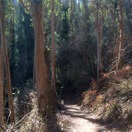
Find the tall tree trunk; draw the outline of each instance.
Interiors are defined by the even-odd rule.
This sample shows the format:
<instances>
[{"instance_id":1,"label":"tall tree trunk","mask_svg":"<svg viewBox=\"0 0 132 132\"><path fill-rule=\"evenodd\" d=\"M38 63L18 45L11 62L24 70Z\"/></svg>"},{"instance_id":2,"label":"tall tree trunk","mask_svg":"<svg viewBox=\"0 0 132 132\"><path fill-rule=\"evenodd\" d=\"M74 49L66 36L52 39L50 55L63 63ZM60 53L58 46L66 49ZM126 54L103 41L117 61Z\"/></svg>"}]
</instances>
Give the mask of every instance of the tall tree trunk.
<instances>
[{"instance_id":1,"label":"tall tree trunk","mask_svg":"<svg viewBox=\"0 0 132 132\"><path fill-rule=\"evenodd\" d=\"M1 44L1 40L0 42L0 125L2 126L4 123L4 99L3 94L4 96L3 82L3 70L4 72L3 65L2 53ZM1 38L1 34L0 36Z\"/></svg>"},{"instance_id":2,"label":"tall tree trunk","mask_svg":"<svg viewBox=\"0 0 132 132\"><path fill-rule=\"evenodd\" d=\"M115 4L112 10L113 23L113 44L116 45L116 9Z\"/></svg>"},{"instance_id":3,"label":"tall tree trunk","mask_svg":"<svg viewBox=\"0 0 132 132\"><path fill-rule=\"evenodd\" d=\"M117 43L116 28L116 2L113 3L113 8L111 8L112 19L113 19L112 25L113 39L113 51L112 56L113 60L114 60L115 56L119 55L118 54ZM114 61L112 63L111 70L116 68L115 63L114 62L116 61Z\"/></svg>"},{"instance_id":4,"label":"tall tree trunk","mask_svg":"<svg viewBox=\"0 0 132 132\"><path fill-rule=\"evenodd\" d=\"M99 12L101 11L99 11L100 9L99 1L97 0L96 3L96 11L97 9L96 14L96 26L97 40L97 77L100 77L100 73L102 72L102 58L101 53L102 55L102 48L103 34L103 18Z\"/></svg>"},{"instance_id":5,"label":"tall tree trunk","mask_svg":"<svg viewBox=\"0 0 132 132\"><path fill-rule=\"evenodd\" d=\"M54 19L54 15L55 17L54 12L54 0L52 0L51 2L52 10L51 14L52 12L51 17L51 26L52 40L51 44L52 48L52 87L55 93L56 93L56 56L55 49L56 51L55 46L55 36L54 31L55 33L55 28L54 21L55 23Z\"/></svg>"},{"instance_id":6,"label":"tall tree trunk","mask_svg":"<svg viewBox=\"0 0 132 132\"><path fill-rule=\"evenodd\" d=\"M100 73L102 72L102 55L101 57L102 53L102 42L103 32L102 19L99 18L98 22L99 21L97 29L97 76L100 77Z\"/></svg>"},{"instance_id":7,"label":"tall tree trunk","mask_svg":"<svg viewBox=\"0 0 132 132\"><path fill-rule=\"evenodd\" d=\"M85 12L85 22L86 26L85 33L85 38L87 40L85 40L87 44L88 37L89 33L88 35L89 25L88 26L89 22L89 15L88 4L86 0L83 0L83 4Z\"/></svg>"},{"instance_id":8,"label":"tall tree trunk","mask_svg":"<svg viewBox=\"0 0 132 132\"><path fill-rule=\"evenodd\" d=\"M8 94L8 98L9 108L11 112L10 118L11 124L15 123L14 109L13 104L13 98L12 94L11 81L10 70L9 61L7 48L6 44L5 35L4 20L3 7L3 2L0 1L0 18L1 32L1 38L2 48L2 52L4 60L4 64L6 76L6 83Z\"/></svg>"},{"instance_id":9,"label":"tall tree trunk","mask_svg":"<svg viewBox=\"0 0 132 132\"><path fill-rule=\"evenodd\" d=\"M48 69L45 56L45 47L44 49L45 43L44 44L45 37L43 33L43 28L44 30L43 24L42 3L41 2L37 3L33 1L32 1L31 5L32 9L32 15L34 28L35 40L35 54L34 52L35 58L34 64L35 68L35 75L37 91L38 101L38 106L42 114L47 114L45 113L49 112L49 108L52 111L55 106L56 101L55 99L55 95L53 90L50 85L49 80Z\"/></svg>"},{"instance_id":10,"label":"tall tree trunk","mask_svg":"<svg viewBox=\"0 0 132 132\"><path fill-rule=\"evenodd\" d=\"M86 53L86 49L87 47L87 51L91 50L88 48L90 48L89 37L89 28L90 30L89 25L89 16L88 1L86 0L82 0L82 2L84 10L84 21L83 34L84 38L83 36L83 42L84 40L83 45L83 53L82 62L84 66L85 64L87 60L87 59L86 54L88 55L89 56L90 56L90 52L88 52ZM83 81L85 81L85 73L83 76Z\"/></svg>"},{"instance_id":11,"label":"tall tree trunk","mask_svg":"<svg viewBox=\"0 0 132 132\"><path fill-rule=\"evenodd\" d=\"M123 58L124 52L123 53L124 41L124 34L123 19L123 13L122 0L118 0L118 5L119 3L118 7L119 5L119 47L118 56L117 69L117 73L118 71L122 66L123 62Z\"/></svg>"},{"instance_id":12,"label":"tall tree trunk","mask_svg":"<svg viewBox=\"0 0 132 132\"><path fill-rule=\"evenodd\" d=\"M74 17L73 19L74 15L74 3L73 2L75 1L71 0L70 3L70 25L71 39L72 43L73 42L73 38L74 32L73 34L74 23L73 21Z\"/></svg>"}]
</instances>

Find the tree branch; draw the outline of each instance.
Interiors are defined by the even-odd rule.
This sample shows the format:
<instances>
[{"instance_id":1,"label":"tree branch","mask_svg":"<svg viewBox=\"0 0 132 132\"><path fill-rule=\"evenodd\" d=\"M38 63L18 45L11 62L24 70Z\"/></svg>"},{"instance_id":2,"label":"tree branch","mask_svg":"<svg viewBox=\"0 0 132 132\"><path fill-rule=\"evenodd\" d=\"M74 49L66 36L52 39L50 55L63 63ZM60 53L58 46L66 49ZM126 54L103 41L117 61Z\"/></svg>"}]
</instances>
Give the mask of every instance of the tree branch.
<instances>
[{"instance_id":1,"label":"tree branch","mask_svg":"<svg viewBox=\"0 0 132 132\"><path fill-rule=\"evenodd\" d=\"M4 127L0 126L1 129L5 131L6 131Z\"/></svg>"},{"instance_id":2,"label":"tree branch","mask_svg":"<svg viewBox=\"0 0 132 132\"><path fill-rule=\"evenodd\" d=\"M24 117L13 126L13 128L16 128L24 119L32 113L32 111L28 113L24 116Z\"/></svg>"},{"instance_id":3,"label":"tree branch","mask_svg":"<svg viewBox=\"0 0 132 132\"><path fill-rule=\"evenodd\" d=\"M19 0L20 3L24 9L28 12L29 12L28 6L25 5L23 0Z\"/></svg>"}]
</instances>

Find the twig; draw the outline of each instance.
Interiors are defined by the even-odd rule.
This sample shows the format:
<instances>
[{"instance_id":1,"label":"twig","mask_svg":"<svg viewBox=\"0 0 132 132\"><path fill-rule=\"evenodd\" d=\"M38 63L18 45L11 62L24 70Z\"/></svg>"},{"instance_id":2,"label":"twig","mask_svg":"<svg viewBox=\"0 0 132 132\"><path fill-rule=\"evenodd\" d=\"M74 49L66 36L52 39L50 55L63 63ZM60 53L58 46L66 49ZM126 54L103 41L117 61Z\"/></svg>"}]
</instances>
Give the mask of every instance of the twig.
<instances>
[{"instance_id":1,"label":"twig","mask_svg":"<svg viewBox=\"0 0 132 132\"><path fill-rule=\"evenodd\" d=\"M31 106L35 105L33 103L29 103L22 101L20 102L28 105L33 105Z\"/></svg>"},{"instance_id":2,"label":"twig","mask_svg":"<svg viewBox=\"0 0 132 132\"><path fill-rule=\"evenodd\" d=\"M17 127L27 116L31 114L32 110L31 112L27 113L24 117L13 126L13 128Z\"/></svg>"},{"instance_id":3,"label":"twig","mask_svg":"<svg viewBox=\"0 0 132 132\"><path fill-rule=\"evenodd\" d=\"M6 131L4 127L0 126L1 129L2 127L2 130Z\"/></svg>"},{"instance_id":4,"label":"twig","mask_svg":"<svg viewBox=\"0 0 132 132\"><path fill-rule=\"evenodd\" d=\"M19 0L20 3L24 8L28 13L29 11L29 10L27 6L25 4L23 0Z\"/></svg>"},{"instance_id":5,"label":"twig","mask_svg":"<svg viewBox=\"0 0 132 132\"><path fill-rule=\"evenodd\" d=\"M7 121L7 125L8 124L11 113L11 110L8 108L3 108L6 109L10 112L9 113L6 123Z\"/></svg>"}]
</instances>

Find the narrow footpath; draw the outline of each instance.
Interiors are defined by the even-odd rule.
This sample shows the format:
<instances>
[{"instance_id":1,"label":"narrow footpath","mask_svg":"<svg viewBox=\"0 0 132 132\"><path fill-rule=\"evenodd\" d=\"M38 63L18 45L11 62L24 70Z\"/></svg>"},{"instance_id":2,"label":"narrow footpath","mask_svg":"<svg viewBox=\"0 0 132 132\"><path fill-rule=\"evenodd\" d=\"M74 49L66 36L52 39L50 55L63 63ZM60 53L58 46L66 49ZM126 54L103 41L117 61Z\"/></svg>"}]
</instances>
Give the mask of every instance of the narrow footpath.
<instances>
[{"instance_id":1,"label":"narrow footpath","mask_svg":"<svg viewBox=\"0 0 132 132\"><path fill-rule=\"evenodd\" d=\"M69 132L111 132L109 131L102 125L101 124L98 117L94 115L89 115L87 112L81 111L80 107L76 105L67 105L66 104L65 109L66 110L62 111L62 114L64 114L66 119L68 120L70 125L68 130L66 131Z\"/></svg>"}]
</instances>

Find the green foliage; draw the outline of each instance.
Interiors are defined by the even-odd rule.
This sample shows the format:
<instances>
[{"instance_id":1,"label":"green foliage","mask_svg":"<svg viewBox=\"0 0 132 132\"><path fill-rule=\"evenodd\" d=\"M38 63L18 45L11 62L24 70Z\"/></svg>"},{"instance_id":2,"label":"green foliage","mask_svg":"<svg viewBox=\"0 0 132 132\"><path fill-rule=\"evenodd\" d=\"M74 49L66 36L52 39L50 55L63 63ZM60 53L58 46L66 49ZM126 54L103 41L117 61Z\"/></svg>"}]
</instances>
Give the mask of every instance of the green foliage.
<instances>
[{"instance_id":1,"label":"green foliage","mask_svg":"<svg viewBox=\"0 0 132 132\"><path fill-rule=\"evenodd\" d=\"M43 0L31 0L35 3L38 4L42 3Z\"/></svg>"},{"instance_id":2,"label":"green foliage","mask_svg":"<svg viewBox=\"0 0 132 132\"><path fill-rule=\"evenodd\" d=\"M102 58L103 70L104 72L110 70L111 65L116 59L116 57L113 57L113 51L117 44L114 43L114 37L118 38L119 33L118 28L118 0L100 0L98 4L99 8L96 8L96 3L93 1L86 1L86 5L84 1L68 0L55 0L55 40L56 44L57 76L57 82L59 88L62 87L66 91L82 89L81 86L84 85L88 85L92 78L96 78L97 44L97 38L96 15L97 11L103 19L103 33ZM24 4L28 8L29 12L16 0L5 0L5 11L4 9L6 24L5 22L7 40L8 42L10 54L10 65L11 69L12 83L13 87L24 86L28 80L33 78L34 47L34 36L33 25L31 17L30 8L30 4L27 0L23 0ZM51 0L32 0L37 4L43 2L44 26L44 30L46 46L48 50L48 61L50 64L51 60L49 55L51 52ZM130 37L132 33L130 29L131 29L131 24L130 19L131 15L130 0L125 0L127 1L123 1L124 21L125 33L127 37ZM124 45L128 45L131 41L126 40ZM130 52L127 56L127 58L130 58ZM113 20L115 14L115 24ZM129 52L128 48L126 51ZM113 35L115 31L115 36Z\"/></svg>"}]
</instances>

